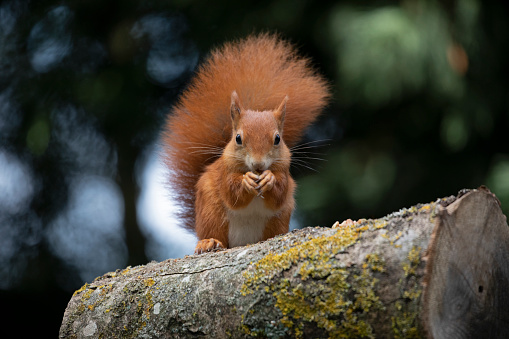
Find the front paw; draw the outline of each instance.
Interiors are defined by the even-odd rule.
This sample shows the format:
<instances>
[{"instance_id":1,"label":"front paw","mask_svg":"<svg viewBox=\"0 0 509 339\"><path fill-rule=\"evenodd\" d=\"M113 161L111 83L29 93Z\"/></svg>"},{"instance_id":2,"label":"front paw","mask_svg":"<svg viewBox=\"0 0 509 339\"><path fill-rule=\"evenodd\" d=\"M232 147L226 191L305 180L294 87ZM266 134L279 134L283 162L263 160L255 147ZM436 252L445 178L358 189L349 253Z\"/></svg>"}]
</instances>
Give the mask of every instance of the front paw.
<instances>
[{"instance_id":1,"label":"front paw","mask_svg":"<svg viewBox=\"0 0 509 339\"><path fill-rule=\"evenodd\" d=\"M274 186L275 182L275 175L269 170L265 170L259 177L258 197L259 196L263 196L264 193L271 190Z\"/></svg>"},{"instance_id":2,"label":"front paw","mask_svg":"<svg viewBox=\"0 0 509 339\"><path fill-rule=\"evenodd\" d=\"M225 248L221 241L218 240L213 238L208 238L210 239L203 239L198 242L195 248L195 254L201 254L218 249L225 249Z\"/></svg>"},{"instance_id":3,"label":"front paw","mask_svg":"<svg viewBox=\"0 0 509 339\"><path fill-rule=\"evenodd\" d=\"M243 175L242 184L242 185L245 190L253 195L258 195L259 193L258 188L259 190L260 186L258 183L260 179L260 177L256 174L252 172L248 172Z\"/></svg>"}]
</instances>

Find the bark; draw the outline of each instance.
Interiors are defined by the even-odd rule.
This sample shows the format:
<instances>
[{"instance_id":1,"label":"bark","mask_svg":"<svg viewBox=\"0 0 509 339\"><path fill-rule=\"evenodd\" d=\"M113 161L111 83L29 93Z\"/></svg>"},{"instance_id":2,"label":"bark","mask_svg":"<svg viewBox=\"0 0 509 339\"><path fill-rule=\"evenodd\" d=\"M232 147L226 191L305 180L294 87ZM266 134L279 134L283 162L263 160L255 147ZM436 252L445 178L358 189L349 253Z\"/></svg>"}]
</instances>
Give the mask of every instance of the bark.
<instances>
[{"instance_id":1,"label":"bark","mask_svg":"<svg viewBox=\"0 0 509 339\"><path fill-rule=\"evenodd\" d=\"M60 330L60 338L174 338L205 337L215 338L260 336L274 338L291 337L315 338L332 337L421 337L430 334L442 339L451 334L467 337L483 329L487 319L499 329L491 333L495 336L505 334L503 324L508 324L508 227L495 197L485 189L471 191L458 198L451 197L401 210L380 219L337 224L332 228L306 228L253 245L218 252L149 264L108 273L76 291L68 304ZM462 326L458 332L439 329L457 328L458 318L468 325L475 319L480 326ZM484 253L478 266L476 259L480 249ZM461 303L465 295L469 301ZM460 245L450 247L459 240ZM459 285L461 293L455 293Z\"/></svg>"}]
</instances>

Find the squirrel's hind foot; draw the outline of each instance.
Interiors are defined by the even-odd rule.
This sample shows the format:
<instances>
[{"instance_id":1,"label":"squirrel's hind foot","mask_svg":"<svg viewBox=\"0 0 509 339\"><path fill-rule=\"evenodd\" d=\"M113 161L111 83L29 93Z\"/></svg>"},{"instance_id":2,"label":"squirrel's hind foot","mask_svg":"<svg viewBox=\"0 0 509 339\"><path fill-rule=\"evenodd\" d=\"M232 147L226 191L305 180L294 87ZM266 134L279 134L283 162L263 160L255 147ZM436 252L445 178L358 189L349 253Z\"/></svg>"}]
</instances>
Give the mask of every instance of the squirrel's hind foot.
<instances>
[{"instance_id":1,"label":"squirrel's hind foot","mask_svg":"<svg viewBox=\"0 0 509 339\"><path fill-rule=\"evenodd\" d=\"M203 254L203 253L212 251L217 250L225 249L225 248L222 242L218 240L213 238L208 238L210 239L205 239L199 240L195 248L195 254Z\"/></svg>"}]
</instances>

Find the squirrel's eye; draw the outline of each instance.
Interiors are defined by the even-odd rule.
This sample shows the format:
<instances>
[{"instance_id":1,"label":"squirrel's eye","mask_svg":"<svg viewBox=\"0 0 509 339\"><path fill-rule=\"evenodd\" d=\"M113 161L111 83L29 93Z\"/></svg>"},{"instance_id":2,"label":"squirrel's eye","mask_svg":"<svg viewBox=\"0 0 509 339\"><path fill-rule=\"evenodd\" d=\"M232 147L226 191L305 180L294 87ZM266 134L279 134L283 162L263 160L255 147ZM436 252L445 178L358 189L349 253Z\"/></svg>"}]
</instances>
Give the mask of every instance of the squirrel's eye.
<instances>
[{"instance_id":1,"label":"squirrel's eye","mask_svg":"<svg viewBox=\"0 0 509 339\"><path fill-rule=\"evenodd\" d=\"M237 145L242 145L242 140L240 134L237 134L236 137L236 141Z\"/></svg>"},{"instance_id":2,"label":"squirrel's eye","mask_svg":"<svg viewBox=\"0 0 509 339\"><path fill-rule=\"evenodd\" d=\"M274 142L274 145L278 145L280 142L280 135L278 134L276 134Z\"/></svg>"}]
</instances>

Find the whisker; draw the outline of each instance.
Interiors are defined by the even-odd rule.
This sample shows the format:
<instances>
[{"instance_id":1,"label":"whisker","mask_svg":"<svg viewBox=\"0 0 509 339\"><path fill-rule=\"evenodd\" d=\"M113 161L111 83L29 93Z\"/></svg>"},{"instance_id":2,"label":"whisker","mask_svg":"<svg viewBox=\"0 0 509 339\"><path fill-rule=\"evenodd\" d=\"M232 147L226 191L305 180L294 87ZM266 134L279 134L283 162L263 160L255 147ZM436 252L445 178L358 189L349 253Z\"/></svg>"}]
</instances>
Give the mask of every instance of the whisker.
<instances>
[{"instance_id":1,"label":"whisker","mask_svg":"<svg viewBox=\"0 0 509 339\"><path fill-rule=\"evenodd\" d=\"M312 145L315 144L327 141L331 141L333 139L323 139L321 140L310 141L308 142L296 145L290 148L290 150L293 150L302 148L304 146L311 148L325 146L327 145Z\"/></svg>"},{"instance_id":2,"label":"whisker","mask_svg":"<svg viewBox=\"0 0 509 339\"><path fill-rule=\"evenodd\" d=\"M202 148L191 148L193 149L189 149L189 151L196 152L211 152L220 153L224 150L220 149Z\"/></svg>"},{"instance_id":3,"label":"whisker","mask_svg":"<svg viewBox=\"0 0 509 339\"><path fill-rule=\"evenodd\" d=\"M183 141L179 143L187 144L191 144L205 146L218 147L220 146L216 146L213 144L202 143L189 141Z\"/></svg>"},{"instance_id":4,"label":"whisker","mask_svg":"<svg viewBox=\"0 0 509 339\"><path fill-rule=\"evenodd\" d=\"M307 163L307 161L303 159L296 158L291 160L293 161L291 162L302 163L303 163L307 165L310 165L308 161Z\"/></svg>"},{"instance_id":5,"label":"whisker","mask_svg":"<svg viewBox=\"0 0 509 339\"><path fill-rule=\"evenodd\" d=\"M200 155L209 155L220 156L221 154L222 153L212 152L190 152L187 154Z\"/></svg>"},{"instance_id":6,"label":"whisker","mask_svg":"<svg viewBox=\"0 0 509 339\"><path fill-rule=\"evenodd\" d=\"M218 149L222 150L224 148L213 146L190 146L186 148L191 149L215 149L220 150Z\"/></svg>"},{"instance_id":7,"label":"whisker","mask_svg":"<svg viewBox=\"0 0 509 339\"><path fill-rule=\"evenodd\" d=\"M311 167L306 164L299 162L292 162L292 165L296 166L300 166L306 168L315 172L317 173L319 172L315 169Z\"/></svg>"},{"instance_id":8,"label":"whisker","mask_svg":"<svg viewBox=\"0 0 509 339\"><path fill-rule=\"evenodd\" d=\"M304 145L316 143L327 141L331 141L333 139L322 139L318 140L312 140L295 146Z\"/></svg>"},{"instance_id":9,"label":"whisker","mask_svg":"<svg viewBox=\"0 0 509 339\"><path fill-rule=\"evenodd\" d=\"M327 161L326 159L314 157L310 157L306 156L307 157L292 157L292 161L294 159L302 160L305 159L314 160Z\"/></svg>"},{"instance_id":10,"label":"whisker","mask_svg":"<svg viewBox=\"0 0 509 339\"><path fill-rule=\"evenodd\" d=\"M233 206L237 206L236 205L239 199L241 193L239 192L238 192L235 203L234 202Z\"/></svg>"},{"instance_id":11,"label":"whisker","mask_svg":"<svg viewBox=\"0 0 509 339\"><path fill-rule=\"evenodd\" d=\"M193 152L197 153L201 152L206 153L222 153L223 151L224 150L216 149L198 149L194 150L189 150L187 151L191 153Z\"/></svg>"},{"instance_id":12,"label":"whisker","mask_svg":"<svg viewBox=\"0 0 509 339\"><path fill-rule=\"evenodd\" d=\"M207 163L208 161L217 157L218 158L221 156L219 155L214 155L210 157L205 160L204 163Z\"/></svg>"},{"instance_id":13,"label":"whisker","mask_svg":"<svg viewBox=\"0 0 509 339\"><path fill-rule=\"evenodd\" d=\"M318 155L325 155L325 153L316 152L304 151L297 150L292 153L292 155L295 154L300 154L307 155L305 154Z\"/></svg>"},{"instance_id":14,"label":"whisker","mask_svg":"<svg viewBox=\"0 0 509 339\"><path fill-rule=\"evenodd\" d=\"M305 150L316 149L322 147L330 145L328 144L324 145L309 145L297 147L290 149L291 152L299 152Z\"/></svg>"}]
</instances>

